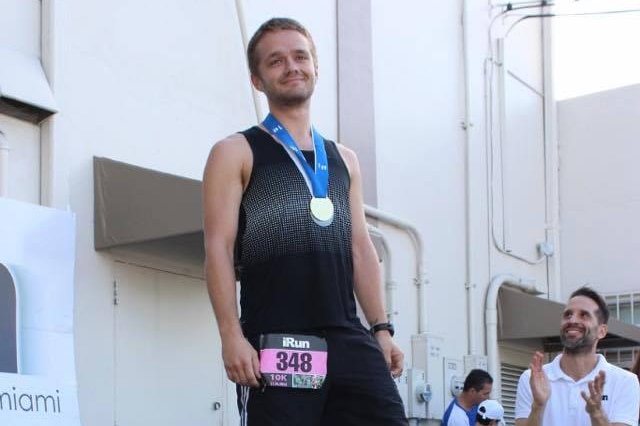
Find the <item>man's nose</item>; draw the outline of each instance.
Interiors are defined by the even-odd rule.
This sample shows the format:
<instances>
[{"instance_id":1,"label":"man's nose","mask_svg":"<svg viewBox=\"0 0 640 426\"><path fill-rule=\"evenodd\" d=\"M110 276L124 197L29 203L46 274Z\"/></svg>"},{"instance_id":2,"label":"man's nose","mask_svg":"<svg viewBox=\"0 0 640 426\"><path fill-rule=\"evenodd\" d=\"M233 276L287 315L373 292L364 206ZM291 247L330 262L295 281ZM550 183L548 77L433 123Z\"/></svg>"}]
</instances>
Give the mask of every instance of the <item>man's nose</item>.
<instances>
[{"instance_id":1,"label":"man's nose","mask_svg":"<svg viewBox=\"0 0 640 426\"><path fill-rule=\"evenodd\" d=\"M286 72L289 73L295 73L299 72L299 66L297 62L292 58L287 58L285 64L286 62Z\"/></svg>"}]
</instances>

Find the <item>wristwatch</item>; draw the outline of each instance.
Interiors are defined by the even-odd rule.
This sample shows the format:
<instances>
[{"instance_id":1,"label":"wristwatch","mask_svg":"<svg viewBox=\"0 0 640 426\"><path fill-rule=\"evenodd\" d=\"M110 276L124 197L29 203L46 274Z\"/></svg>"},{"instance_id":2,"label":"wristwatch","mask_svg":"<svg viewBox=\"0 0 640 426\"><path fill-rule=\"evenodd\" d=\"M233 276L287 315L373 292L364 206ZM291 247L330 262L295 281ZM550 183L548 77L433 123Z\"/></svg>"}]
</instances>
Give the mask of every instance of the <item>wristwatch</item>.
<instances>
[{"instance_id":1,"label":"wristwatch","mask_svg":"<svg viewBox=\"0 0 640 426\"><path fill-rule=\"evenodd\" d=\"M379 323L372 326L370 330L371 334L374 335L378 332L386 329L393 338L395 331L393 324L389 322L384 322L386 323Z\"/></svg>"}]
</instances>

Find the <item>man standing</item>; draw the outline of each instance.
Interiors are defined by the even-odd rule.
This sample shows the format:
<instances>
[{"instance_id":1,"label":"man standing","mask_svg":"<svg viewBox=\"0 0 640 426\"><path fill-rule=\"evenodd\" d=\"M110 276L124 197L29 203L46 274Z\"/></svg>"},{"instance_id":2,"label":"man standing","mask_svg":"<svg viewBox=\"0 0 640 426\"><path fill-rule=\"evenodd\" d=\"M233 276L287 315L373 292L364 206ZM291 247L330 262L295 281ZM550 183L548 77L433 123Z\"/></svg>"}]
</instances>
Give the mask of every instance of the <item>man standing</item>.
<instances>
[{"instance_id":1,"label":"man standing","mask_svg":"<svg viewBox=\"0 0 640 426\"><path fill-rule=\"evenodd\" d=\"M393 377L401 375L404 356L393 340L394 327L386 321L377 256L366 227L358 161L352 150L323 139L311 124L310 105L318 74L316 51L311 35L301 24L289 18L274 18L261 25L248 44L247 55L253 85L267 96L270 112L263 123L218 142L212 149L205 169L203 193L207 283L221 338L223 360L228 378L237 384L238 404L243 425L381 425L408 425ZM234 263L239 266L241 316L238 315ZM356 314L356 296L371 328L365 330Z\"/></svg>"},{"instance_id":2,"label":"man standing","mask_svg":"<svg viewBox=\"0 0 640 426\"><path fill-rule=\"evenodd\" d=\"M640 401L640 388L636 377L631 373L608 363L602 355L596 353L597 342L606 336L609 313L606 303L600 295L588 287L582 287L573 292L562 315L560 333L561 341L564 347L562 354L558 355L551 363L542 365L543 355L540 351L534 354L529 369L522 374L518 384L516 402L516 426L559 425L636 425Z\"/></svg>"},{"instance_id":3,"label":"man standing","mask_svg":"<svg viewBox=\"0 0 640 426\"><path fill-rule=\"evenodd\" d=\"M474 426L476 423L476 415L479 404L488 399L491 393L492 389L493 380L489 373L480 369L473 369L467 376L464 382L463 389L459 396L454 397L446 410L440 426Z\"/></svg>"}]
</instances>

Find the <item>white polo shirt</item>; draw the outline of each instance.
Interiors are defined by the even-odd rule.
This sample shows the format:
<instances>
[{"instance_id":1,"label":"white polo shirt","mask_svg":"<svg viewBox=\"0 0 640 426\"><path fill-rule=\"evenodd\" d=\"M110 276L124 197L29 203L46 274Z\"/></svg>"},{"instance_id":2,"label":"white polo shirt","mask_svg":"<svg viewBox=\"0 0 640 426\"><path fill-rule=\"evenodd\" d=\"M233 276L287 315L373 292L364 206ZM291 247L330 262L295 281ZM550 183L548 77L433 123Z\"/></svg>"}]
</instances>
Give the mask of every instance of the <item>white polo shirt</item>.
<instances>
[{"instance_id":1,"label":"white polo shirt","mask_svg":"<svg viewBox=\"0 0 640 426\"><path fill-rule=\"evenodd\" d=\"M637 377L631 373L608 363L602 355L598 354L598 362L593 371L579 381L575 381L564 373L560 367L560 360L563 355L558 355L552 362L543 366L543 370L548 378L551 393L545 408L542 420L542 425L569 425L573 426L592 425L589 416L585 409L585 402L580 393L582 390L589 396L588 382L594 379L600 370L605 371L605 382L602 399L602 406L610 423L619 423L637 426L640 403L640 388ZM528 418L531 410L532 396L529 383L531 373L528 369L520 377L517 389L515 415L516 419L523 418Z\"/></svg>"}]
</instances>

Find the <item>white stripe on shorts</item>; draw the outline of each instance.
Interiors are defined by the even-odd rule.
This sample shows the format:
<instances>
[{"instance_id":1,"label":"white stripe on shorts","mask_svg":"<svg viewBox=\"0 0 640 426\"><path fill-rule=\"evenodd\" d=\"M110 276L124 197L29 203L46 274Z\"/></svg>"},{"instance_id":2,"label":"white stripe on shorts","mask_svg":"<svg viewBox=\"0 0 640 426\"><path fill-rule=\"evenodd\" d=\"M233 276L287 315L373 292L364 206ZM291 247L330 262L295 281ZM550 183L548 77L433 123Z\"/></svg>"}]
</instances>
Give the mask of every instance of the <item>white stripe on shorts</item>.
<instances>
[{"instance_id":1,"label":"white stripe on shorts","mask_svg":"<svg viewBox=\"0 0 640 426\"><path fill-rule=\"evenodd\" d=\"M248 426L248 403L250 392L250 386L241 386L241 400L240 423L241 426Z\"/></svg>"}]
</instances>

